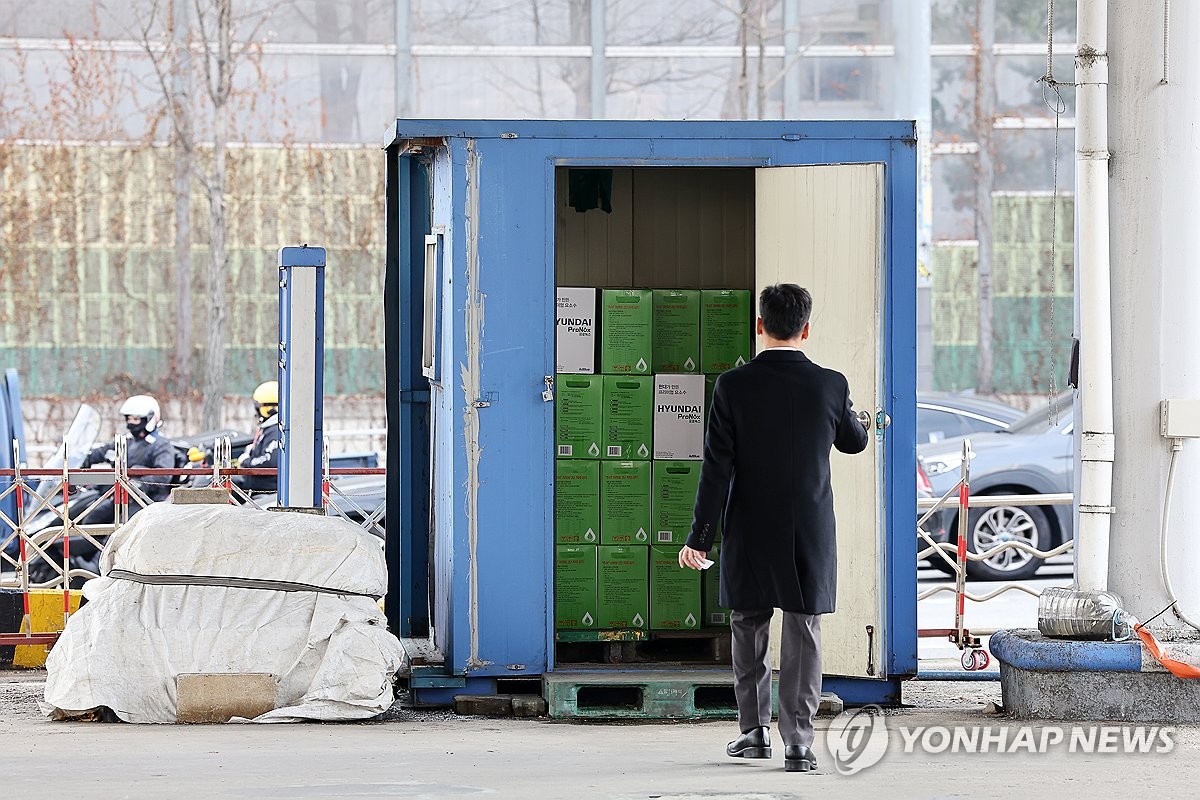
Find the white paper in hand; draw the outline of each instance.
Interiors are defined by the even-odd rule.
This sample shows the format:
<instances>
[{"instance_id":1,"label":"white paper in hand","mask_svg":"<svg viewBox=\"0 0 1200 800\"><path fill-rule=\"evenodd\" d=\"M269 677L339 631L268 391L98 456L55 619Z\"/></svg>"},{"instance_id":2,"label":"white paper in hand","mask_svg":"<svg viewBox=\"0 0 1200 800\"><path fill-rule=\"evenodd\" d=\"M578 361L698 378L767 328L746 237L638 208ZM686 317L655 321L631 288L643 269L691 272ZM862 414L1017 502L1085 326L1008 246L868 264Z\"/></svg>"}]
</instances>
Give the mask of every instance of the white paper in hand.
<instances>
[{"instance_id":1,"label":"white paper in hand","mask_svg":"<svg viewBox=\"0 0 1200 800\"><path fill-rule=\"evenodd\" d=\"M713 566L715 562L709 559L705 558L700 562L701 566L701 569L707 569Z\"/></svg>"}]
</instances>

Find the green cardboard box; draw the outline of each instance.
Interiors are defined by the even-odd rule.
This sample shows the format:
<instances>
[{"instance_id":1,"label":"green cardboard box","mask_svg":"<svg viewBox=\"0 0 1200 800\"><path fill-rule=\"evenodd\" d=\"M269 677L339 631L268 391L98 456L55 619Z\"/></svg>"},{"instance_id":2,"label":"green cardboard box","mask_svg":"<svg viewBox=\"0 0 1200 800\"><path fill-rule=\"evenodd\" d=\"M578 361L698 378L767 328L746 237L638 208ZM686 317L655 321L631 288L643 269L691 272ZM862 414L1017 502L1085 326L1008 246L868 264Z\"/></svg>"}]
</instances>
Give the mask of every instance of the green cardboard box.
<instances>
[{"instance_id":1,"label":"green cardboard box","mask_svg":"<svg viewBox=\"0 0 1200 800\"><path fill-rule=\"evenodd\" d=\"M555 466L555 539L557 544L597 544L599 540L600 522L600 461L576 459L558 459Z\"/></svg>"},{"instance_id":2,"label":"green cardboard box","mask_svg":"<svg viewBox=\"0 0 1200 800\"><path fill-rule=\"evenodd\" d=\"M696 373L700 371L700 292L696 290L660 290L653 290L653 352L652 367L654 373Z\"/></svg>"},{"instance_id":3,"label":"green cardboard box","mask_svg":"<svg viewBox=\"0 0 1200 800\"><path fill-rule=\"evenodd\" d=\"M701 461L655 461L653 468L653 515L652 544L657 545L684 545L691 530L694 507L699 480Z\"/></svg>"},{"instance_id":4,"label":"green cardboard box","mask_svg":"<svg viewBox=\"0 0 1200 800\"><path fill-rule=\"evenodd\" d=\"M650 532L652 525L652 461L603 461L601 465L601 514L600 543L606 545L646 545L650 543Z\"/></svg>"},{"instance_id":5,"label":"green cardboard box","mask_svg":"<svg viewBox=\"0 0 1200 800\"><path fill-rule=\"evenodd\" d=\"M743 290L702 290L701 295L701 349L702 369L703 373L719 373L746 363L753 357L753 328L754 316L750 292Z\"/></svg>"},{"instance_id":6,"label":"green cardboard box","mask_svg":"<svg viewBox=\"0 0 1200 800\"><path fill-rule=\"evenodd\" d=\"M598 564L597 545L556 545L555 600L555 611L556 627L560 629L593 629L598 627L598 590L597 586Z\"/></svg>"},{"instance_id":7,"label":"green cardboard box","mask_svg":"<svg viewBox=\"0 0 1200 800\"><path fill-rule=\"evenodd\" d=\"M602 629L637 629L644 630L648 628L649 600L648 547L638 546L600 545L598 549L598 627Z\"/></svg>"},{"instance_id":8,"label":"green cardboard box","mask_svg":"<svg viewBox=\"0 0 1200 800\"><path fill-rule=\"evenodd\" d=\"M705 429L707 433L708 418L711 412L713 394L717 377L715 374L709 374L705 376L705 404L704 408L705 418Z\"/></svg>"},{"instance_id":9,"label":"green cardboard box","mask_svg":"<svg viewBox=\"0 0 1200 800\"><path fill-rule=\"evenodd\" d=\"M715 563L712 567L702 571L703 595L703 626L708 627L721 627L730 625L730 610L721 607L719 597L720 551L719 545L714 545L706 556Z\"/></svg>"},{"instance_id":10,"label":"green cardboard box","mask_svg":"<svg viewBox=\"0 0 1200 800\"><path fill-rule=\"evenodd\" d=\"M655 380L653 376L630 376L604 375L603 380L603 406L601 440L602 458L620 460L647 459L652 457L654 412Z\"/></svg>"},{"instance_id":11,"label":"green cardboard box","mask_svg":"<svg viewBox=\"0 0 1200 800\"><path fill-rule=\"evenodd\" d=\"M556 389L556 456L560 458L597 459L601 456L603 394L603 375L575 375L563 374L557 376Z\"/></svg>"},{"instance_id":12,"label":"green cardboard box","mask_svg":"<svg viewBox=\"0 0 1200 800\"><path fill-rule=\"evenodd\" d=\"M605 289L602 294L601 335L601 362L599 371L608 374L631 375L646 375L652 373L653 293L649 290L623 290Z\"/></svg>"},{"instance_id":13,"label":"green cardboard box","mask_svg":"<svg viewBox=\"0 0 1200 800\"><path fill-rule=\"evenodd\" d=\"M701 574L692 569L680 567L678 561L680 546L651 546L650 551L650 626L652 630L693 630L700 627L702 614L701 591Z\"/></svg>"}]
</instances>

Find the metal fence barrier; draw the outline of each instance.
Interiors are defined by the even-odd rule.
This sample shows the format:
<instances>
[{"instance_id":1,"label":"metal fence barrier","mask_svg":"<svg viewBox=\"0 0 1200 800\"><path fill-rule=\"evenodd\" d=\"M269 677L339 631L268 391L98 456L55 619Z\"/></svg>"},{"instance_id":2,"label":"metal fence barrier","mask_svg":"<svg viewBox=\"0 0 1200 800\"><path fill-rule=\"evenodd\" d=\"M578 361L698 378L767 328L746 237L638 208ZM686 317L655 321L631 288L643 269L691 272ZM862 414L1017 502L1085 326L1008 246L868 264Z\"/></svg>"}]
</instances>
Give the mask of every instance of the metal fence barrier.
<instances>
[{"instance_id":1,"label":"metal fence barrier","mask_svg":"<svg viewBox=\"0 0 1200 800\"><path fill-rule=\"evenodd\" d=\"M245 469L233 467L231 440L223 436L214 447L212 472L191 468L129 468L126 438L117 437L115 466L110 470L82 469L29 469L18 466L0 473L11 482L0 493L0 501L13 496L16 510L14 519L0 509L0 522L6 532L0 534L0 588L21 590L23 598L23 617L20 632L0 631L0 645L53 644L59 634L54 631L33 632L30 611L30 591L62 588L64 624L71 613L70 587L73 580L96 578L97 572L71 565L71 544L84 542L100 552L106 538L121 528L135 512L154 503L137 483L140 479L157 478L196 488L220 488L229 491L230 502L263 510L273 505L277 492L250 492L232 481L238 475L277 476L278 469ZM364 497L382 497L380 492L357 493L338 486L339 477L385 474L386 469L369 467L331 468L327 440L323 457L322 504L326 514L347 519L383 540L385 504L381 502L374 508L360 500ZM104 487L86 507L71 511L73 488L81 485ZM106 501L113 504L112 524L82 524L87 517ZM32 579L35 565L40 579ZM64 439L64 465L68 462ZM36 531L29 524L37 519Z\"/></svg>"},{"instance_id":2,"label":"metal fence barrier","mask_svg":"<svg viewBox=\"0 0 1200 800\"><path fill-rule=\"evenodd\" d=\"M987 560L1004 551L1015 550L1035 558L1044 559L1072 551L1074 546L1073 538L1049 550L1040 550L1022 541L1004 542L981 552L968 552L969 511L974 508L1018 506L1071 505L1075 500L1071 493L986 495L974 496L970 495L970 463L973 456L970 439L963 440L960 480L940 498L917 498L917 508L927 510L918 521L916 529L918 538L927 546L916 553L918 562L936 555L949 568L954 579L954 586L938 586L917 594L919 601L943 592L952 593L956 596L954 628L918 629L918 637L946 637L962 651L960 662L965 669L975 671L985 669L990 663L990 657L981 644L980 636L992 634L995 630L967 629L965 622L965 601L984 602L1010 591L1020 591L1038 597L1040 592L1015 582L1005 584L985 594L969 593L966 588L967 563ZM939 510L949 507L957 494L957 541L953 544L936 542L925 529L926 522Z\"/></svg>"}]
</instances>

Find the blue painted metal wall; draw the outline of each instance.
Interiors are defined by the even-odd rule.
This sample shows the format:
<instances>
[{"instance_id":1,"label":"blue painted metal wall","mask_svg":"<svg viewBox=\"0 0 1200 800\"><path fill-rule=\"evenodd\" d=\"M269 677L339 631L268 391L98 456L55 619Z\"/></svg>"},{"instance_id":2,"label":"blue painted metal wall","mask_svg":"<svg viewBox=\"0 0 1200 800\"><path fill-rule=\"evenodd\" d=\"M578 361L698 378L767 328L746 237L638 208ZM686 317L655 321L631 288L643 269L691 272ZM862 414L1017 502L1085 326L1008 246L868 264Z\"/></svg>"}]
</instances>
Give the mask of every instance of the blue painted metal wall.
<instances>
[{"instance_id":1,"label":"blue painted metal wall","mask_svg":"<svg viewBox=\"0 0 1200 800\"><path fill-rule=\"evenodd\" d=\"M423 304L423 273L424 237L431 232L429 170L417 157L389 155L387 167L387 264L385 286L385 350L391 357L385 359L388 425L386 518L387 550L393 559L385 610L397 636L423 637L429 633L428 593L429 471L429 382L422 372L421 354L412 350L411 343L420 339Z\"/></svg>"},{"instance_id":2,"label":"blue painted metal wall","mask_svg":"<svg viewBox=\"0 0 1200 800\"><path fill-rule=\"evenodd\" d=\"M553 404L542 401L543 376L553 374L554 242L554 169L562 165L625 166L780 166L843 163L884 163L886 184L884 355L885 408L894 420L884 448L886 543L887 668L891 677L916 674L915 540L911 527L915 489L915 262L916 148L912 122L774 122L430 121L401 120L389 142L389 159L419 145L431 171L431 228L444 234L439 380L431 382L432 518L435 530L431 590L434 637L453 673L477 676L540 674L552 668L553 530ZM420 347L420 340L400 335L399 348ZM412 574L394 552L391 569ZM412 258L412 249L396 248L396 259Z\"/></svg>"}]
</instances>

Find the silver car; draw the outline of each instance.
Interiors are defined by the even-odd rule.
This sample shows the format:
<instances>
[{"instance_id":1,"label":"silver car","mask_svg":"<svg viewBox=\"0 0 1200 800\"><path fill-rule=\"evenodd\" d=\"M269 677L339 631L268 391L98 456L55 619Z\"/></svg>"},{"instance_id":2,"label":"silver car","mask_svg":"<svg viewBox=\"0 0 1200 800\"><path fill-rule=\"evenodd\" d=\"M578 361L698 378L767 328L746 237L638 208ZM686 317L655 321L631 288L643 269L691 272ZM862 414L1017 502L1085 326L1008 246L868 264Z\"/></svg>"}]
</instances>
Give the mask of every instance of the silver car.
<instances>
[{"instance_id":1,"label":"silver car","mask_svg":"<svg viewBox=\"0 0 1200 800\"><path fill-rule=\"evenodd\" d=\"M937 392L923 392L917 395L917 404L916 420L918 445L937 442L965 435L1003 430L1024 416L1024 412L1009 405L971 395Z\"/></svg>"},{"instance_id":2,"label":"silver car","mask_svg":"<svg viewBox=\"0 0 1200 800\"><path fill-rule=\"evenodd\" d=\"M1056 415L1044 403L1003 431L971 434L969 438L974 452L970 470L972 495L1070 493L1073 485L1073 417L1069 395L1055 403ZM1048 550L1074 537L1071 506L1001 506L971 510L968 519L968 551L980 553L1008 541L1021 540L1038 550ZM939 496L950 490L961 477L962 436L917 446L918 464L928 478L934 495ZM1043 561L1028 554L1010 548L980 562L968 562L968 576L983 580L1019 580L1034 576ZM957 542L957 506L944 512L941 541Z\"/></svg>"}]
</instances>

